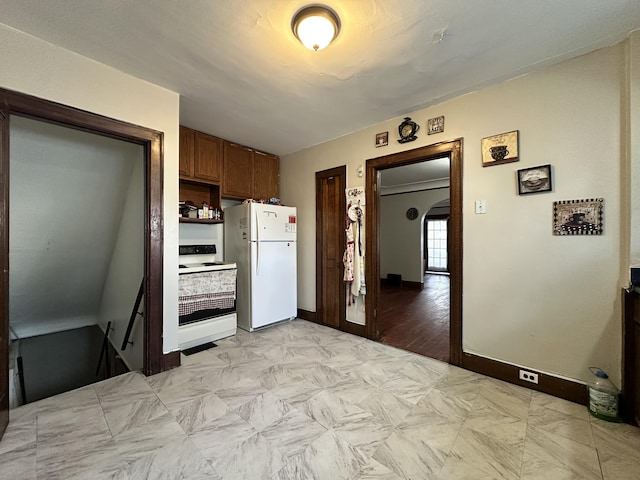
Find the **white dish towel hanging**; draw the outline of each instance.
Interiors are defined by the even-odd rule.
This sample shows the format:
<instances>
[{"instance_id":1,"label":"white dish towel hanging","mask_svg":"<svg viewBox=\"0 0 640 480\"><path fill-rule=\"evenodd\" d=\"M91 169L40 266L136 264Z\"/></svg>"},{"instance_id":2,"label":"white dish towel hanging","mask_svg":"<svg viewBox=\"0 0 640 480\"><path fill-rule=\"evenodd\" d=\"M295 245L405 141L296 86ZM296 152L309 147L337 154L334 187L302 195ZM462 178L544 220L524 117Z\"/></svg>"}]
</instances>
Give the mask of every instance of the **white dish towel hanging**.
<instances>
[{"instance_id":1,"label":"white dish towel hanging","mask_svg":"<svg viewBox=\"0 0 640 480\"><path fill-rule=\"evenodd\" d=\"M347 305L360 304L364 310L364 295L366 294L365 277L365 193L364 187L354 187L345 190L347 206L345 232L347 243L347 247L344 253L343 260L345 269L344 274L344 279L346 286Z\"/></svg>"}]
</instances>

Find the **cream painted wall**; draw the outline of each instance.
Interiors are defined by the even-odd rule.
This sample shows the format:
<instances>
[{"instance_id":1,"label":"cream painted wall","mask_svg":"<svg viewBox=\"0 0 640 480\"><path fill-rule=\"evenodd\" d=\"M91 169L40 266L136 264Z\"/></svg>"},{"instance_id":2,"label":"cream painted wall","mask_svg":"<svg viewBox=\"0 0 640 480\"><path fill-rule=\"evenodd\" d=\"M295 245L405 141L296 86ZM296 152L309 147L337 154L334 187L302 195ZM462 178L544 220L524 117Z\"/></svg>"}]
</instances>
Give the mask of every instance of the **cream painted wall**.
<instances>
[{"instance_id":1,"label":"cream painted wall","mask_svg":"<svg viewBox=\"0 0 640 480\"><path fill-rule=\"evenodd\" d=\"M371 158L450 139L463 138L463 349L467 352L561 376L584 381L590 377L586 367L597 365L607 370L615 383L620 385L621 335L621 286L626 276L626 252L621 251L627 220L621 213L628 200L621 197L621 177L625 161L620 147L628 141L621 124L626 42L420 111L406 113L423 126L418 140L407 145L397 144L399 117L281 159L281 194L284 201L299 208L299 308L315 311L315 218L314 171L347 164L348 185L355 184L357 167ZM605 230L602 236L557 237L552 235L552 201L604 197L605 201ZM519 129L520 133L520 162L482 168L479 146L483 137ZM552 163L553 167L554 192L544 194L517 196L516 169ZM444 134L425 136L427 118L444 115L447 123ZM376 132L390 131L390 146L377 150L373 144ZM474 200L487 200L488 214L474 215ZM636 59L638 43L634 37L631 47Z\"/></svg>"},{"instance_id":2,"label":"cream painted wall","mask_svg":"<svg viewBox=\"0 0 640 480\"><path fill-rule=\"evenodd\" d=\"M163 352L167 353L178 349L177 334L177 279L178 221L175 207L178 201L178 150L179 98L178 94L120 72L114 69L0 24L0 87L32 95L164 132L164 203L166 210L164 218L163 341Z\"/></svg>"},{"instance_id":3,"label":"cream painted wall","mask_svg":"<svg viewBox=\"0 0 640 480\"><path fill-rule=\"evenodd\" d=\"M394 195L382 196L380 200L380 276L385 279L388 273L401 274L403 281L423 283L423 223L424 217L430 208L436 203L449 198L449 188L442 188ZM406 210L412 207L417 208L419 212L418 218L412 221L406 217Z\"/></svg>"},{"instance_id":4,"label":"cream painted wall","mask_svg":"<svg viewBox=\"0 0 640 480\"><path fill-rule=\"evenodd\" d=\"M120 224L129 182L135 162L142 162L142 146L30 119L10 116L10 220L9 237L10 282L9 295L10 325L14 333L24 338L96 324L105 282ZM142 235L142 223L138 221L137 232Z\"/></svg>"},{"instance_id":5,"label":"cream painted wall","mask_svg":"<svg viewBox=\"0 0 640 480\"><path fill-rule=\"evenodd\" d=\"M124 206L117 233L117 238L111 255L108 274L104 284L98 317L100 325L104 333L108 322L112 321L109 337L112 343L130 370L139 370L143 368L144 340L144 319L140 316L136 316L129 340L132 344L128 345L124 351L120 350L144 273L144 165L142 148L138 145L138 153L135 158L127 189ZM144 312L144 302L137 311Z\"/></svg>"},{"instance_id":6,"label":"cream painted wall","mask_svg":"<svg viewBox=\"0 0 640 480\"><path fill-rule=\"evenodd\" d=\"M216 244L216 260L224 260L224 237L223 224L207 225L182 223L179 228L179 239L180 245L211 244Z\"/></svg>"}]
</instances>

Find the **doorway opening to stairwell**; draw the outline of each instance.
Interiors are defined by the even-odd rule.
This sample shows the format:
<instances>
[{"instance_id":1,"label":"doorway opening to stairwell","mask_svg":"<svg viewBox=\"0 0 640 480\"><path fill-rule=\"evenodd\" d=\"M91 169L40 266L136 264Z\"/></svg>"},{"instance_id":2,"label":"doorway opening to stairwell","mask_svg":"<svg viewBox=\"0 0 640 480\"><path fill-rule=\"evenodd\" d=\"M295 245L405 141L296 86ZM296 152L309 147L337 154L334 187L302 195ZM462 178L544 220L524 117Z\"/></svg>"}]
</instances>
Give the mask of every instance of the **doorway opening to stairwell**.
<instances>
[{"instance_id":1,"label":"doorway opening to stairwell","mask_svg":"<svg viewBox=\"0 0 640 480\"><path fill-rule=\"evenodd\" d=\"M12 115L10 127L10 175L9 256L10 404L13 408L87 385L132 370L143 369L144 326L141 317L134 320L124 351L121 347L144 273L144 158L142 146L127 142Z\"/></svg>"}]
</instances>

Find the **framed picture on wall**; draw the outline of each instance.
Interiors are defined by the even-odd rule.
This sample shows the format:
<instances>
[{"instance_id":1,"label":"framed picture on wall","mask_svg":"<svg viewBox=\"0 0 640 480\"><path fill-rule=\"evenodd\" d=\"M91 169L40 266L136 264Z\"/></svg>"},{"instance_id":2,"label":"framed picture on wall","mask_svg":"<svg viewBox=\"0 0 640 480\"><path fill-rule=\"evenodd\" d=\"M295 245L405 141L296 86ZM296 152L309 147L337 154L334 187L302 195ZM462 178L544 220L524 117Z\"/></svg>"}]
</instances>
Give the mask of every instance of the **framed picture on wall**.
<instances>
[{"instance_id":1,"label":"framed picture on wall","mask_svg":"<svg viewBox=\"0 0 640 480\"><path fill-rule=\"evenodd\" d=\"M519 161L519 131L514 131L488 137L482 139L481 143L482 161L483 167L515 162Z\"/></svg>"},{"instance_id":2,"label":"framed picture on wall","mask_svg":"<svg viewBox=\"0 0 640 480\"><path fill-rule=\"evenodd\" d=\"M428 127L428 135L430 135L444 132L444 124L445 116L440 116L434 118L428 119L427 125Z\"/></svg>"},{"instance_id":3,"label":"framed picture on wall","mask_svg":"<svg viewBox=\"0 0 640 480\"><path fill-rule=\"evenodd\" d=\"M551 165L550 164L540 166L517 170L518 188L519 195L523 195L544 192L548 192L552 190Z\"/></svg>"},{"instance_id":4,"label":"framed picture on wall","mask_svg":"<svg viewBox=\"0 0 640 480\"><path fill-rule=\"evenodd\" d=\"M602 235L603 231L603 198L595 198L591 199L562 201L557 201L553 203L553 235Z\"/></svg>"},{"instance_id":5,"label":"framed picture on wall","mask_svg":"<svg viewBox=\"0 0 640 480\"><path fill-rule=\"evenodd\" d=\"M389 134L388 131L386 132L377 133L375 138L376 144L376 148L379 147L387 146L388 144L388 138Z\"/></svg>"}]
</instances>

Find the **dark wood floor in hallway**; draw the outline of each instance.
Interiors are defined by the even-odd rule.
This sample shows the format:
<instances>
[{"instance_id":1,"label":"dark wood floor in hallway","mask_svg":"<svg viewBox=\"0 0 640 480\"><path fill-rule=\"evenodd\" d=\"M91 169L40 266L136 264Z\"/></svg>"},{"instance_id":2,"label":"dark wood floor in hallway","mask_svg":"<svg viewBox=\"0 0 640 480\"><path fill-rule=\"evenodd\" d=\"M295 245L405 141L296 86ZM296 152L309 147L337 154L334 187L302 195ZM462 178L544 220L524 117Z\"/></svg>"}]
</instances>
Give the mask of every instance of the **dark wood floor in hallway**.
<instances>
[{"instance_id":1,"label":"dark wood floor in hallway","mask_svg":"<svg viewBox=\"0 0 640 480\"><path fill-rule=\"evenodd\" d=\"M449 331L450 279L448 275L426 274L424 278L424 288L420 290L393 286L382 286L379 304L379 323L382 343L440 360L445 362L449 362Z\"/></svg>"}]
</instances>

